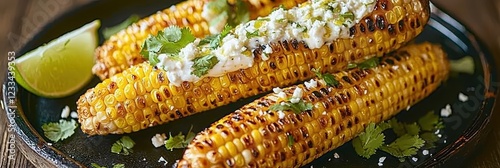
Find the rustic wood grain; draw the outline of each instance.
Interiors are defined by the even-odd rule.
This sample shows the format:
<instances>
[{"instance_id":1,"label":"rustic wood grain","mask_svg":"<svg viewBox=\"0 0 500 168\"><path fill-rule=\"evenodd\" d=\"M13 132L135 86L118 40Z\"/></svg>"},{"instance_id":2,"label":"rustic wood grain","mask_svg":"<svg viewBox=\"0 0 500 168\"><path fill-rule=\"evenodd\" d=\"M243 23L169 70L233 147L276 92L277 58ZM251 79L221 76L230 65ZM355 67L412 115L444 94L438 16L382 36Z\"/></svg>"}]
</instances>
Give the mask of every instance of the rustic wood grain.
<instances>
[{"instance_id":1,"label":"rustic wood grain","mask_svg":"<svg viewBox=\"0 0 500 168\"><path fill-rule=\"evenodd\" d=\"M0 81L4 81L6 63L5 59L8 51L15 51L35 34L39 29L42 26L58 15L67 10L93 0L39 0L7 1L0 1L0 39ZM498 30L500 26L500 1L496 0L479 0L475 1L463 0L433 0L433 2L443 8L462 22L474 32L482 39L490 49L493 55L500 57L500 34ZM467 167L495 168L500 166L500 116L499 112L495 112L492 119L492 131L485 143L485 147L478 151L477 155ZM0 167L36 167L22 155L21 150L27 146L18 141L15 150L14 159L8 159L12 155L8 150L8 145L10 138L13 133L8 131L5 112L0 110L0 148ZM38 167L45 167L43 163L38 160L33 160ZM28 151L30 156L34 156L33 151ZM497 99L497 106L500 105L500 99ZM496 61L498 65L500 58L496 58Z\"/></svg>"}]
</instances>

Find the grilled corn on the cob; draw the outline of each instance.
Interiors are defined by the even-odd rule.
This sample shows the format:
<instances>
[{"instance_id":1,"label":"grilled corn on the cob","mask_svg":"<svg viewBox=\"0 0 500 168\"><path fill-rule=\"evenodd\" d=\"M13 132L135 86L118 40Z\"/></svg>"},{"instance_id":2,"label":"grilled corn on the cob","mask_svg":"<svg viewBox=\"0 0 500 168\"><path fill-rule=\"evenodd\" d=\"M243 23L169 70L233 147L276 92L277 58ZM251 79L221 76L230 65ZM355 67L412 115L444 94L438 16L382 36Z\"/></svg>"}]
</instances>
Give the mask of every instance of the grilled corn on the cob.
<instances>
[{"instance_id":1,"label":"grilled corn on the cob","mask_svg":"<svg viewBox=\"0 0 500 168\"><path fill-rule=\"evenodd\" d=\"M178 167L261 167L298 167L306 164L357 136L370 123L375 123L388 119L408 106L414 104L427 96L437 88L443 80L447 78L449 68L446 56L442 49L438 46L427 43L407 46L394 53L382 58L381 64L377 67L372 69L354 69L333 74L340 84L334 87L326 86L324 80L317 79L317 87L308 87L302 84L282 89L290 98L296 89L300 89L304 91L302 98L304 102L313 104L312 110L307 110L298 114L291 111L285 111L281 112L270 110L270 106L287 100L273 93L258 99L216 122L212 126L198 134L189 145ZM293 143L289 142L288 136L293 137Z\"/></svg>"},{"instance_id":2,"label":"grilled corn on the cob","mask_svg":"<svg viewBox=\"0 0 500 168\"><path fill-rule=\"evenodd\" d=\"M180 3L174 6L158 12L135 23L111 37L95 50L96 63L92 69L93 73L103 80L123 71L133 65L136 65L145 61L140 53L142 44L150 34L155 34L160 30L172 25L176 25L182 27L189 27L196 37L203 37L210 34L209 29L208 21L204 19L201 15L204 5L215 0L189 0ZM272 9L282 4L287 9L307 0L276 0L272 1L266 0L249 0L244 2L249 4L250 18L253 19L262 16L268 15ZM235 3L235 0L229 0L230 3Z\"/></svg>"},{"instance_id":3,"label":"grilled corn on the cob","mask_svg":"<svg viewBox=\"0 0 500 168\"><path fill-rule=\"evenodd\" d=\"M320 69L324 72L333 72L345 69L349 63L362 61L374 55L381 55L396 49L416 36L421 32L429 17L429 0L411 0L407 1L397 0L392 1L378 0L375 5L375 10L350 29L353 38L344 39L340 38L317 49L311 49L302 42L295 40L269 44L273 51L267 60L263 60L260 56L255 56L253 66L249 68L231 72L219 77L207 77L195 82L183 82L180 87L172 85L167 79L166 72L155 68L146 63L135 66L109 79L105 80L94 88L87 91L77 102L79 118L83 132L91 135L98 134L116 134L133 132L227 104L240 99L268 91L275 87L284 87L303 80L312 78L316 75L309 70L313 68ZM264 48L259 48L254 51L255 55L261 55Z\"/></svg>"}]
</instances>

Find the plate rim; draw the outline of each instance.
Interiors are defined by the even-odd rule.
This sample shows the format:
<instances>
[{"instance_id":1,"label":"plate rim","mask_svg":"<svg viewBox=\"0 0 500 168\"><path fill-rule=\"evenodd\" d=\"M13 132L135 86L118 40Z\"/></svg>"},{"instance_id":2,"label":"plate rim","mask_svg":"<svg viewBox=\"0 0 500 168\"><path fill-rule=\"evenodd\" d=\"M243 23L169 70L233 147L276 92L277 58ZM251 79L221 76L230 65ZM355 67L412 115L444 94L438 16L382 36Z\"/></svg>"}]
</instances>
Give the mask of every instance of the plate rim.
<instances>
[{"instance_id":1,"label":"plate rim","mask_svg":"<svg viewBox=\"0 0 500 168\"><path fill-rule=\"evenodd\" d=\"M478 57L481 61L483 76L488 77L488 83L485 83L485 93L491 93L491 90L494 90L493 97L488 97L481 101L481 113L477 115L472 124L461 134L461 138L447 145L433 156L427 159L437 159L445 161L451 157L451 153L463 150L463 146L467 145L472 139L481 137L482 135L489 134L491 128L488 128L491 122L491 116L494 110L498 108L495 100L500 92L496 86L491 86L491 81L498 81L498 72L495 71L496 63L490 51L478 37L470 28L451 14L437 5L431 2L431 6L434 6L434 10L430 13L437 13L447 15L454 21L456 21L459 25L464 27L464 31L460 31L469 38L475 49L480 49ZM82 163L68 156L58 149L52 146L38 133L34 127L28 120L17 97L19 85L16 85L16 104L14 123L11 123L11 119L8 115L11 106L6 100L6 91L8 79L8 74L2 84L2 105L3 109L7 115L6 119L8 123L13 124L17 139L21 139L23 144L28 146L30 150L35 151L39 156L53 165L59 167L86 167ZM56 16L50 21L43 25L16 53L24 53L28 51L33 44L32 40L38 38L52 26L60 22L61 18L66 17L72 14L90 9L101 2L93 0L89 2L69 9ZM416 167L439 166L445 162L431 162L433 163L416 165ZM27 133L16 123L23 122L27 128ZM471 132L478 129L482 130L470 135L467 137L463 137L464 134ZM23 153L26 158L32 162L32 160ZM485 113L485 106L489 111ZM478 120L481 116L485 120ZM37 138L38 139L31 139L30 136ZM16 144L20 143L18 140ZM444 152L444 154L439 154Z\"/></svg>"}]
</instances>

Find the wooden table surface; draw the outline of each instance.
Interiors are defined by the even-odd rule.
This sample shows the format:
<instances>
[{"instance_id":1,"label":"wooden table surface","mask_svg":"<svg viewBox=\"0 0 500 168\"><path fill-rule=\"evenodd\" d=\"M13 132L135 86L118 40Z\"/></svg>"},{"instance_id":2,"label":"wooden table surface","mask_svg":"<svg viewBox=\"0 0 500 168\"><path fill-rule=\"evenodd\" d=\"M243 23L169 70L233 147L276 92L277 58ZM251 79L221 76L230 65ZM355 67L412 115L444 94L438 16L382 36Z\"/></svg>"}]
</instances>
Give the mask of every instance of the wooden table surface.
<instances>
[{"instance_id":1,"label":"wooden table surface","mask_svg":"<svg viewBox=\"0 0 500 168\"><path fill-rule=\"evenodd\" d=\"M38 31L40 27L65 11L75 8L93 0L11 0L13 1L2 0L0 3L0 62L0 81L4 80L8 52L17 50ZM478 0L474 1L466 0L433 0L433 2L447 11L453 16L466 25L484 41L496 57L497 65L500 65L500 1L496 0ZM8 130L5 112L0 109L0 167L44 167L37 163L31 163L18 149L24 144L21 142L12 143L15 132ZM484 168L489 167L495 168L500 167L500 114L494 114L491 123L492 131L486 141L486 147L477 150L476 156L473 160L467 167L480 167ZM496 113L500 112L500 107L496 107ZM13 148L8 146L13 144L17 145ZM13 149L16 151L10 151L7 149ZM500 105L497 100L497 106Z\"/></svg>"}]
</instances>

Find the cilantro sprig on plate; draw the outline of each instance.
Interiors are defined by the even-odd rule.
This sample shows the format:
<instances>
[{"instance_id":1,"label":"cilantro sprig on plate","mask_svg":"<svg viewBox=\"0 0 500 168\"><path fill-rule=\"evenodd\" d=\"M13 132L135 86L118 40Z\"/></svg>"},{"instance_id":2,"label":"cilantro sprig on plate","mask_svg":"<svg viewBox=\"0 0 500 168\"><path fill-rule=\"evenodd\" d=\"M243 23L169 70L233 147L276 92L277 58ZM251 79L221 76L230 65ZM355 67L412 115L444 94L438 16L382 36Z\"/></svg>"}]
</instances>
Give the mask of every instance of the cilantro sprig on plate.
<instances>
[{"instance_id":1,"label":"cilantro sprig on plate","mask_svg":"<svg viewBox=\"0 0 500 168\"><path fill-rule=\"evenodd\" d=\"M123 137L114 143L111 148L111 152L116 154L127 155L128 155L133 152L132 148L134 147L135 143L131 138L127 136L123 136Z\"/></svg>"},{"instance_id":2,"label":"cilantro sprig on plate","mask_svg":"<svg viewBox=\"0 0 500 168\"><path fill-rule=\"evenodd\" d=\"M72 135L74 134L74 130L77 128L77 124L75 120L70 120L70 121L62 119L58 121L60 122L54 122L46 123L42 125L42 130L44 131L44 135L50 140L54 142L57 142L66 139Z\"/></svg>"},{"instance_id":3,"label":"cilantro sprig on plate","mask_svg":"<svg viewBox=\"0 0 500 168\"><path fill-rule=\"evenodd\" d=\"M379 124L370 123L359 136L352 140L352 144L357 154L365 158L369 158L379 150L381 150L397 158L402 162L406 158L417 154L420 149L429 149L435 147L434 143L440 139L434 132L443 128L443 124L439 117L431 111L422 117L417 122L409 123L403 123L394 118L386 122L379 123ZM396 134L397 138L388 144L386 142L386 135L383 131L390 129Z\"/></svg>"},{"instance_id":4,"label":"cilantro sprig on plate","mask_svg":"<svg viewBox=\"0 0 500 168\"><path fill-rule=\"evenodd\" d=\"M187 147L187 146L192 139L194 139L196 133L192 132L192 125L191 127L187 134L185 135L182 134L182 132L178 132L180 133L175 136L172 136L170 132L169 137L165 142L165 146L167 150L172 150L175 148L183 148Z\"/></svg>"}]
</instances>

